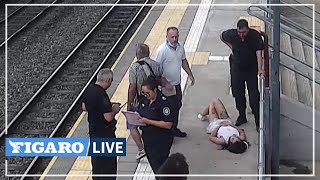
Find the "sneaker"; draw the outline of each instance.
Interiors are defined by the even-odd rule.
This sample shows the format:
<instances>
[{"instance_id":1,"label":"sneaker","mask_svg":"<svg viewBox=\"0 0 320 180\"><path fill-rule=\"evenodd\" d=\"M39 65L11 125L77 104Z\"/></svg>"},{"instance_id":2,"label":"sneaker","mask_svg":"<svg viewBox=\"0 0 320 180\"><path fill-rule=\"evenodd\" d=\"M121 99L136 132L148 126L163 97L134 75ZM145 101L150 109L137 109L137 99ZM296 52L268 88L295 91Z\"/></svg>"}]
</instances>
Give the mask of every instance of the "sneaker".
<instances>
[{"instance_id":1,"label":"sneaker","mask_svg":"<svg viewBox=\"0 0 320 180\"><path fill-rule=\"evenodd\" d=\"M235 126L239 126L243 124L247 123L247 121L246 117L244 117L238 116L237 120L235 124Z\"/></svg>"},{"instance_id":2,"label":"sneaker","mask_svg":"<svg viewBox=\"0 0 320 180\"><path fill-rule=\"evenodd\" d=\"M206 116L203 116L203 115L199 113L198 116L199 120L204 121L206 120Z\"/></svg>"},{"instance_id":3,"label":"sneaker","mask_svg":"<svg viewBox=\"0 0 320 180\"><path fill-rule=\"evenodd\" d=\"M142 158L146 156L146 153L144 149L140 151L139 150L136 156L136 160L140 160Z\"/></svg>"}]
</instances>

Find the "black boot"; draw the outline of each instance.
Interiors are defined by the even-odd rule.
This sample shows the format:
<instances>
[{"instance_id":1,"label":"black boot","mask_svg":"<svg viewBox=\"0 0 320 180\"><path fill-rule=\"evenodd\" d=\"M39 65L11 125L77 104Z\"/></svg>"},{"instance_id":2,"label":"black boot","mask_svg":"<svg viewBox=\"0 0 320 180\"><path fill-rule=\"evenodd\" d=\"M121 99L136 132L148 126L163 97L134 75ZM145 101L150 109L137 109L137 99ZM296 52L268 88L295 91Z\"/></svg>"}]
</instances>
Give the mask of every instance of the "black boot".
<instances>
[{"instance_id":1,"label":"black boot","mask_svg":"<svg viewBox=\"0 0 320 180\"><path fill-rule=\"evenodd\" d=\"M186 137L187 135L187 133L186 132L182 132L180 129L176 128L171 131L173 131L173 135L176 137Z\"/></svg>"},{"instance_id":2,"label":"black boot","mask_svg":"<svg viewBox=\"0 0 320 180\"><path fill-rule=\"evenodd\" d=\"M255 114L254 115L256 127L257 132L259 132L259 127L260 129L259 122L260 122L259 113Z\"/></svg>"},{"instance_id":3,"label":"black boot","mask_svg":"<svg viewBox=\"0 0 320 180\"><path fill-rule=\"evenodd\" d=\"M243 124L247 123L247 120L245 115L239 115L235 124L235 126L239 126Z\"/></svg>"}]
</instances>

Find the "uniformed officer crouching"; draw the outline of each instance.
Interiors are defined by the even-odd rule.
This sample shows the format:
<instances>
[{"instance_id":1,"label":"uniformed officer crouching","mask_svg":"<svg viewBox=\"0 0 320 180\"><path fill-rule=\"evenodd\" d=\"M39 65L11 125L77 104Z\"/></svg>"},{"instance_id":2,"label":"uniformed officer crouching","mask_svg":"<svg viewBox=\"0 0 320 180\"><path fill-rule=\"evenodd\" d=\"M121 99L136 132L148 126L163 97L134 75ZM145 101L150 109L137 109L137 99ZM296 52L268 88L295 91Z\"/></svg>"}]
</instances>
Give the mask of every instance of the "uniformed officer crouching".
<instances>
[{"instance_id":1,"label":"uniformed officer crouching","mask_svg":"<svg viewBox=\"0 0 320 180\"><path fill-rule=\"evenodd\" d=\"M141 117L140 122L146 124L146 126L141 126L140 128L142 131L142 137L144 144L147 157L151 167L154 173L156 173L160 167L166 160L168 158L173 141L173 135L171 129L173 122L174 118L172 115L169 102L166 97L162 95L158 88L158 84L156 80L149 76L142 84L141 89L141 93L143 97L140 103L138 111Z\"/></svg>"},{"instance_id":2,"label":"uniformed officer crouching","mask_svg":"<svg viewBox=\"0 0 320 180\"><path fill-rule=\"evenodd\" d=\"M105 91L110 87L113 80L113 73L110 69L106 68L107 69L101 69L98 74L96 83L89 85L83 95L82 109L88 112L89 132L90 138L115 138L116 123L115 116L120 110L120 103L111 103L109 97ZM91 159L93 178L94 180L98 179L115 180L117 177L103 177L99 176L94 178L94 175L101 174L117 174L117 157L93 156L92 155Z\"/></svg>"}]
</instances>

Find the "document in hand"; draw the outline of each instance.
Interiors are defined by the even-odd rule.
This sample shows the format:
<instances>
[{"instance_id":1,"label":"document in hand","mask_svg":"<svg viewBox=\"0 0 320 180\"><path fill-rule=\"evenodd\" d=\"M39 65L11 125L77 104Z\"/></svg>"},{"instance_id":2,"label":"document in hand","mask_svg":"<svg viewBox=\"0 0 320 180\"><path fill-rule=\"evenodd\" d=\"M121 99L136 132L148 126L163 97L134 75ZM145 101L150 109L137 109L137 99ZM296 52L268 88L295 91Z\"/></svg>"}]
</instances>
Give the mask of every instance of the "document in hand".
<instances>
[{"instance_id":1,"label":"document in hand","mask_svg":"<svg viewBox=\"0 0 320 180\"><path fill-rule=\"evenodd\" d=\"M146 124L140 123L139 120L141 117L139 113L138 112L128 111L122 110L124 111L120 111L123 113L127 120L129 124L135 125L138 126L146 126Z\"/></svg>"}]
</instances>

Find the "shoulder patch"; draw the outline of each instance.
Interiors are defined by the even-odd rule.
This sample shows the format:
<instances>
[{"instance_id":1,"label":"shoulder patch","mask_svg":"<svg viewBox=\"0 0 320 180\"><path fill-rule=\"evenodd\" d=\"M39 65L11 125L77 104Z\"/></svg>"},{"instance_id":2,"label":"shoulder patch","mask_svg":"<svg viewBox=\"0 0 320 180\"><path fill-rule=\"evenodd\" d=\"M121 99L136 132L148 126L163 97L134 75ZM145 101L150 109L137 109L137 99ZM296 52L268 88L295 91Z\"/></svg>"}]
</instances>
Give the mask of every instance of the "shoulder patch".
<instances>
[{"instance_id":1,"label":"shoulder patch","mask_svg":"<svg viewBox=\"0 0 320 180\"><path fill-rule=\"evenodd\" d=\"M170 115L170 108L168 107L164 107L163 110L163 114L166 116Z\"/></svg>"}]
</instances>

